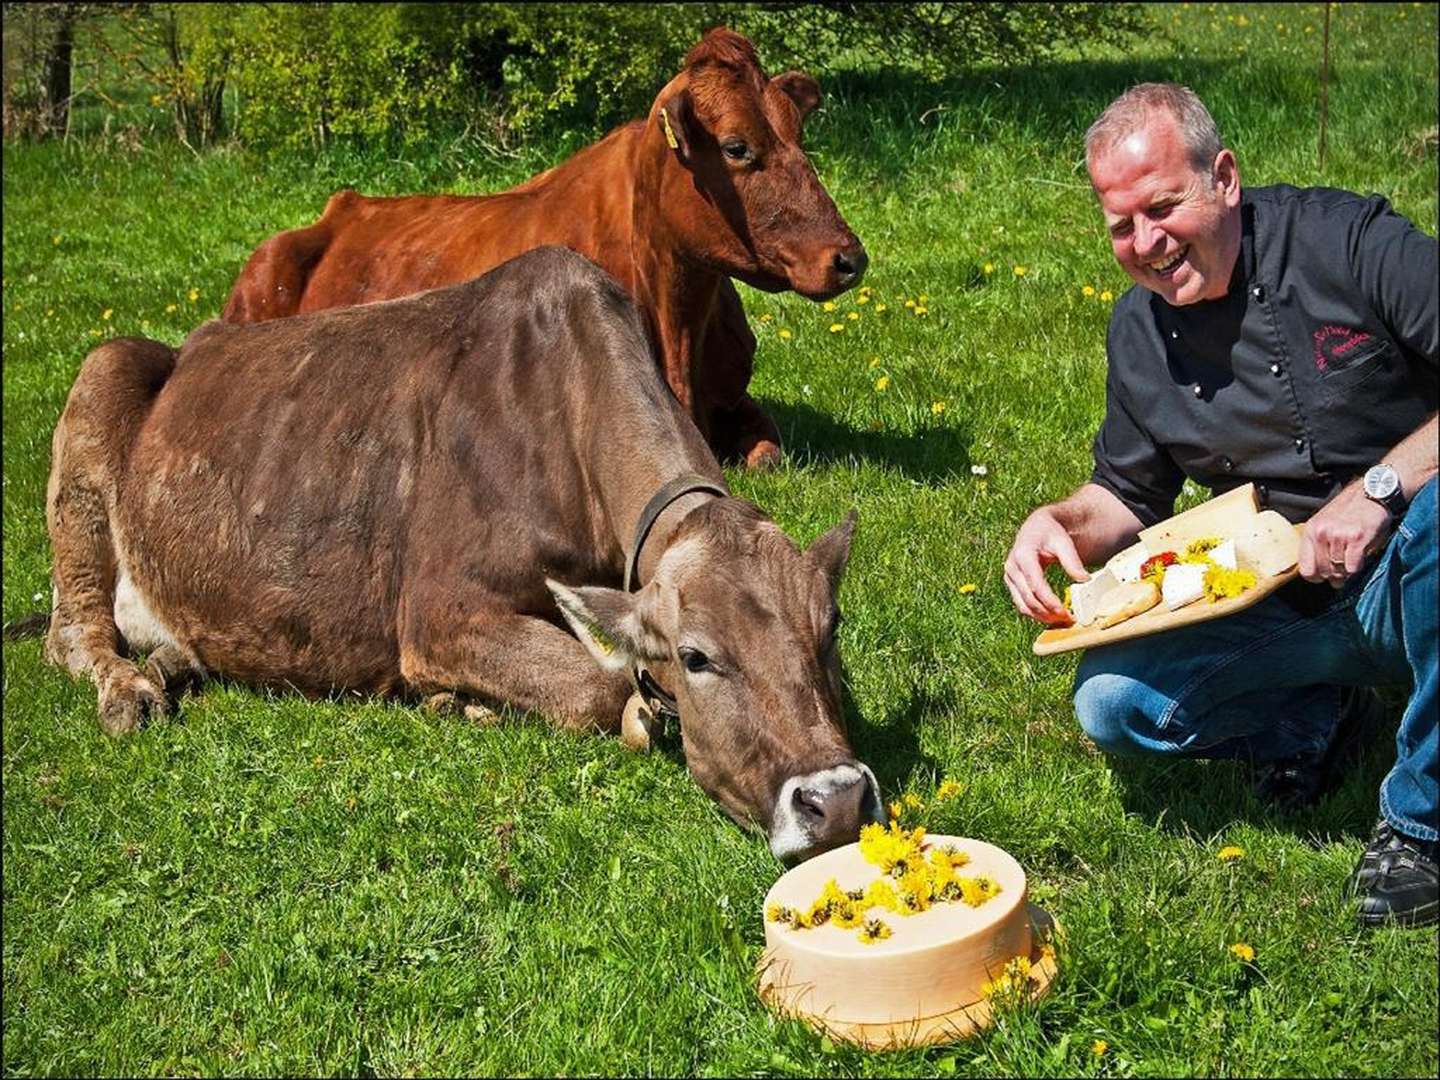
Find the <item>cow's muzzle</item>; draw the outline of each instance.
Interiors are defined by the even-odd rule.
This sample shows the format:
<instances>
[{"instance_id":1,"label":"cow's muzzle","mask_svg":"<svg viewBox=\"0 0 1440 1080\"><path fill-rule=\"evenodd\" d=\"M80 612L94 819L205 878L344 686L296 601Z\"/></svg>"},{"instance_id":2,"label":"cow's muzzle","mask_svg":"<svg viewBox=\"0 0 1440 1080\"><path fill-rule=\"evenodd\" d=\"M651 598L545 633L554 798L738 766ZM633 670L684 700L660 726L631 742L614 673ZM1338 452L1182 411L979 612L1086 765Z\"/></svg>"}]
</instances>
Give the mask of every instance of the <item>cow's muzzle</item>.
<instances>
[{"instance_id":1,"label":"cow's muzzle","mask_svg":"<svg viewBox=\"0 0 1440 1080\"><path fill-rule=\"evenodd\" d=\"M862 825L872 821L884 822L884 814L875 777L869 768L859 762L839 765L812 773L792 777L782 784L772 818L769 841L772 853L784 863L799 863L822 852L857 839Z\"/></svg>"}]
</instances>

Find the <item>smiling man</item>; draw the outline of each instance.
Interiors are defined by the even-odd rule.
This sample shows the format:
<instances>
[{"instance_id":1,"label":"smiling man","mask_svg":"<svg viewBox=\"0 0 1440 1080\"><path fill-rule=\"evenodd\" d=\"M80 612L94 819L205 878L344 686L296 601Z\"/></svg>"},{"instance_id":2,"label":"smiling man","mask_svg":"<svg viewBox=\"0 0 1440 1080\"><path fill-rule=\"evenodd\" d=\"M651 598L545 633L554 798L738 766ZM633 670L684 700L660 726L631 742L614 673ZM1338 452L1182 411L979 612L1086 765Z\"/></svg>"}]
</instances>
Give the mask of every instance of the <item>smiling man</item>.
<instances>
[{"instance_id":1,"label":"smiling man","mask_svg":"<svg viewBox=\"0 0 1440 1080\"><path fill-rule=\"evenodd\" d=\"M1092 478L1066 500L1034 510L1020 528L1005 565L1005 580L1018 611L1043 623L1065 623L1070 615L1045 580L1043 567L1058 561L1073 580L1134 541L1138 530L1170 516L1186 477L1219 493L1252 481L1266 506L1307 525L1300 549L1300 581L1235 616L1088 652L1077 673L1075 707L1084 730L1107 752L1247 759L1255 763L1256 794L1284 810L1307 807L1338 782L1382 717L1373 685L1405 685L1411 693L1396 736L1397 761L1381 785L1377 829L1347 885L1364 924L1425 925L1437 921L1437 724L1436 419L1440 330L1436 240L1414 228L1381 197L1279 185L1242 191L1238 164L1197 95L1176 84L1140 84L1113 102L1085 135L1087 165L1116 259L1137 284L1117 304L1108 330L1106 414L1095 440Z\"/></svg>"}]
</instances>

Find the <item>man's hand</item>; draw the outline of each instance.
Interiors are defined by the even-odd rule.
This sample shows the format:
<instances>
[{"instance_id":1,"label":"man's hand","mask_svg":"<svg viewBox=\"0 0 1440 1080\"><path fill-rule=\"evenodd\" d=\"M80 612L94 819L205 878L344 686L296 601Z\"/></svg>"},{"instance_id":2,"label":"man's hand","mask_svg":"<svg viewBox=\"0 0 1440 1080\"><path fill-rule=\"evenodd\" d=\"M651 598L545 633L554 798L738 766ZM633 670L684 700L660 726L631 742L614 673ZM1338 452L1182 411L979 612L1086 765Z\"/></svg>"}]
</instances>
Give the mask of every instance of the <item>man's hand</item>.
<instances>
[{"instance_id":1,"label":"man's hand","mask_svg":"<svg viewBox=\"0 0 1440 1080\"><path fill-rule=\"evenodd\" d=\"M1017 611L1045 624L1062 625L1072 622L1071 615L1051 589L1043 574L1044 567L1058 561L1074 581L1085 581L1089 578L1073 539L1048 505L1035 510L1022 524L1005 562L1004 579Z\"/></svg>"},{"instance_id":2,"label":"man's hand","mask_svg":"<svg viewBox=\"0 0 1440 1080\"><path fill-rule=\"evenodd\" d=\"M1362 483L1358 481L1347 486L1307 522L1300 544L1298 563L1299 573L1307 582L1327 581L1337 589L1361 569L1367 557L1383 546L1395 524L1387 510L1377 503L1365 497Z\"/></svg>"}]
</instances>

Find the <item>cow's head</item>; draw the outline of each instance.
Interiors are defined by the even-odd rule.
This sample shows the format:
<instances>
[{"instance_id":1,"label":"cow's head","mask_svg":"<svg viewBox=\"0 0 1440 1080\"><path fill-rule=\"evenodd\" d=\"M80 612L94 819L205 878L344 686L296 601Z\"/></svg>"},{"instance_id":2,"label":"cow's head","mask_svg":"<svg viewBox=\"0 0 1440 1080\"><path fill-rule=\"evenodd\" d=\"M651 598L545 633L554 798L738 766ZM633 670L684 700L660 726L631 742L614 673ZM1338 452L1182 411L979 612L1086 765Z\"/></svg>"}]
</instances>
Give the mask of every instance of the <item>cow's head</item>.
<instances>
[{"instance_id":1,"label":"cow's head","mask_svg":"<svg viewBox=\"0 0 1440 1080\"><path fill-rule=\"evenodd\" d=\"M825 299L858 284L868 262L864 248L837 211L799 143L803 121L820 102L819 86L811 76L795 71L767 78L748 39L717 27L688 52L684 69L658 95L649 114L645 139L646 156L662 165L654 197L666 226L688 257L768 292L791 289L811 299Z\"/></svg>"},{"instance_id":2,"label":"cow's head","mask_svg":"<svg viewBox=\"0 0 1440 1080\"><path fill-rule=\"evenodd\" d=\"M695 779L738 823L763 827L776 857L794 862L855 839L862 823L883 818L877 783L871 771L855 759L844 732L836 634L839 618L835 592L849 553L854 514L802 552L750 502L724 497L701 505L682 520L647 584L634 595L608 588L550 586L568 622L601 666L618 671L639 658L677 701L687 765Z\"/></svg>"}]
</instances>

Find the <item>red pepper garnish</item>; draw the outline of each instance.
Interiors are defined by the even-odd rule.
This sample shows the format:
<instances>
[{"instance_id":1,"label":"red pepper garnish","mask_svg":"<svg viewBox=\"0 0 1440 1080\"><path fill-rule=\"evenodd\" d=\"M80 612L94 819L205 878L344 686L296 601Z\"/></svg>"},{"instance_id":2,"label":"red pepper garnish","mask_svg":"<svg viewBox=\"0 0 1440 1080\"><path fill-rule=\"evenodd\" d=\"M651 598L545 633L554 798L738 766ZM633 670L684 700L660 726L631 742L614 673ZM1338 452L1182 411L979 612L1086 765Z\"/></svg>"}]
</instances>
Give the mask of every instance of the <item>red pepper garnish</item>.
<instances>
[{"instance_id":1,"label":"red pepper garnish","mask_svg":"<svg viewBox=\"0 0 1440 1080\"><path fill-rule=\"evenodd\" d=\"M1166 567L1177 562L1178 556L1174 551L1165 551L1149 558L1141 565L1140 574L1142 578L1148 576L1158 567Z\"/></svg>"}]
</instances>

